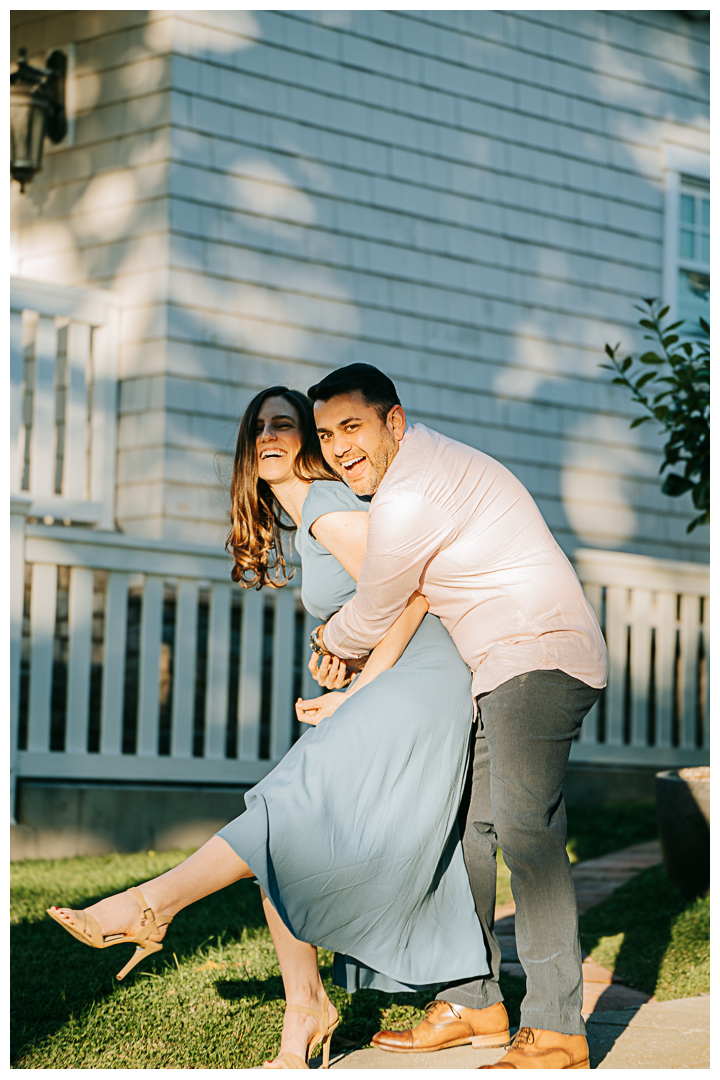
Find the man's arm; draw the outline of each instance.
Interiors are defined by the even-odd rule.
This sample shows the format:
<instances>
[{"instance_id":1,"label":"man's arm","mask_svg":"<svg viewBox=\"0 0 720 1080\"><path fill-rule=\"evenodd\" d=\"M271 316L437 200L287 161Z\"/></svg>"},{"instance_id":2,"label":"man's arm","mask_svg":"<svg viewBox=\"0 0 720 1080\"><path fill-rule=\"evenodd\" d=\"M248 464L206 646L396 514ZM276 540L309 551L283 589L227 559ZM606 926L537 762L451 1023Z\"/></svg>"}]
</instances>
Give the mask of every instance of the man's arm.
<instances>
[{"instance_id":1,"label":"man's arm","mask_svg":"<svg viewBox=\"0 0 720 1080\"><path fill-rule=\"evenodd\" d=\"M299 719L305 723L316 724L326 717L333 714L337 708L359 690L366 686L380 674L390 669L399 659L420 625L428 609L428 604L425 596L415 593L403 612L373 651L363 669L345 693L330 693L314 699L296 702L296 712Z\"/></svg>"},{"instance_id":2,"label":"man's arm","mask_svg":"<svg viewBox=\"0 0 720 1080\"><path fill-rule=\"evenodd\" d=\"M427 564L449 539L454 531L453 521L446 512L421 495L400 492L371 509L366 555L363 561L355 597L330 619L323 630L323 646L336 656L348 658L366 655L377 645L403 611L413 593L422 590L421 582Z\"/></svg>"}]
</instances>

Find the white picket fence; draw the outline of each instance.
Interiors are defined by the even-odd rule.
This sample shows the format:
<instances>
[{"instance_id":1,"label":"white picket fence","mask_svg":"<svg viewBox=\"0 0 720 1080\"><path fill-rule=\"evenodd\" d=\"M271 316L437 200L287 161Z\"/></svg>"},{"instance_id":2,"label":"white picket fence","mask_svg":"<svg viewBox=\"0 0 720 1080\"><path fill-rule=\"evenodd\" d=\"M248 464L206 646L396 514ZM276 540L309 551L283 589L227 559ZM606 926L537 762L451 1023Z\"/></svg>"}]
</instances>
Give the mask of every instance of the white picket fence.
<instances>
[{"instance_id":1,"label":"white picket fence","mask_svg":"<svg viewBox=\"0 0 720 1080\"><path fill-rule=\"evenodd\" d=\"M57 286L19 278L11 278L10 421L10 495L27 497L27 515L95 525L105 529L114 529L117 356L119 298L106 290Z\"/></svg>"},{"instance_id":2,"label":"white picket fence","mask_svg":"<svg viewBox=\"0 0 720 1080\"><path fill-rule=\"evenodd\" d=\"M79 529L29 525L25 537L26 572L21 655L14 734L16 772L19 777L254 784L290 749L296 727L293 703L297 696L316 696L318 689L306 669L305 643L313 622L301 606L298 581L281 590L242 590L229 580L229 559L213 549Z\"/></svg>"},{"instance_id":3,"label":"white picket fence","mask_svg":"<svg viewBox=\"0 0 720 1080\"><path fill-rule=\"evenodd\" d=\"M315 621L300 606L299 578L282 590L245 591L230 583L228 559L213 549L69 527L28 525L25 531L25 579L21 641L16 642L12 733L15 776L54 779L253 784L287 752L298 730L292 701L299 695L314 696L318 691L307 670L307 635ZM708 568L606 552L585 551L578 554L577 568L607 634L610 656L610 686L589 716L571 754L574 761L665 767L708 762Z\"/></svg>"},{"instance_id":4,"label":"white picket fence","mask_svg":"<svg viewBox=\"0 0 720 1080\"><path fill-rule=\"evenodd\" d=\"M589 763L656 766L660 768L709 764L710 725L709 672L709 566L613 552L580 549L575 556L575 567L601 624L607 642L609 661L608 686L584 722L581 735L573 747L570 760Z\"/></svg>"}]
</instances>

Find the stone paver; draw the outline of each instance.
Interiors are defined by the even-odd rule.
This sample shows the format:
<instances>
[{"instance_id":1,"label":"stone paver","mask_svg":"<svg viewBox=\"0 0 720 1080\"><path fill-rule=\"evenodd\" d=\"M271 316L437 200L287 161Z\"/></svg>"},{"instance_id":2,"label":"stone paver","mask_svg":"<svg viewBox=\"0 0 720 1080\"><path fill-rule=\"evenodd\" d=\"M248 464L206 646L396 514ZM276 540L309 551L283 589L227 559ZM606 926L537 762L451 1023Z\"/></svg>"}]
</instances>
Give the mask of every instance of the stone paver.
<instances>
[{"instance_id":1,"label":"stone paver","mask_svg":"<svg viewBox=\"0 0 720 1080\"><path fill-rule=\"evenodd\" d=\"M588 1023L588 1036L592 1068L707 1068L709 1064L709 996L661 1003L641 992L626 986L609 971L585 955L583 963L584 990L583 1013ZM662 861L659 843L654 841L572 866L580 914L610 895L614 890L641 871ZM330 1068L353 1069L472 1069L499 1060L504 1050L475 1050L467 1046L426 1054L391 1054L371 1048L335 1055ZM509 903L496 908L496 930L502 953L501 970L524 979L515 944L515 904Z\"/></svg>"},{"instance_id":2,"label":"stone paver","mask_svg":"<svg viewBox=\"0 0 720 1080\"><path fill-rule=\"evenodd\" d=\"M579 910L581 915L589 908L602 901L616 889L641 871L661 862L662 857L658 840L632 846L621 851L609 854L596 859L574 864L572 870Z\"/></svg>"},{"instance_id":3,"label":"stone paver","mask_svg":"<svg viewBox=\"0 0 720 1080\"><path fill-rule=\"evenodd\" d=\"M653 841L637 845L591 860L573 865L572 869L579 910L581 914L610 895L614 890L641 871L662 861L659 842ZM612 973L585 956L583 963L584 995L583 1014L586 1018L597 1011L605 1011L639 1006L651 1000L648 994L624 986ZM496 931L502 952L501 970L518 978L525 978L516 950L514 918L515 906L513 902L496 909Z\"/></svg>"},{"instance_id":4,"label":"stone paver","mask_svg":"<svg viewBox=\"0 0 720 1080\"><path fill-rule=\"evenodd\" d=\"M662 859L659 842L655 841L635 846L573 866L573 875L580 914L606 898L618 887L643 870L660 863ZM651 1000L647 994L623 985L622 981L585 955L583 961L583 981L584 985L583 1014L586 1019L596 1013L628 1008L638 1008Z\"/></svg>"},{"instance_id":5,"label":"stone paver","mask_svg":"<svg viewBox=\"0 0 720 1080\"><path fill-rule=\"evenodd\" d=\"M591 1069L708 1069L710 1064L710 999L708 995L667 1002L651 1001L640 1006L596 1013L589 1017L587 1027ZM476 1069L482 1065L495 1063L502 1055L504 1050L474 1050L470 1047L460 1047L431 1054L392 1055L372 1048L333 1058L331 1069L417 1069L424 1070L453 1069Z\"/></svg>"},{"instance_id":6,"label":"stone paver","mask_svg":"<svg viewBox=\"0 0 720 1080\"><path fill-rule=\"evenodd\" d=\"M588 1020L588 1038L591 1056L591 1068L608 1069L708 1069L710 1065L710 996L704 995L667 1002L649 1002L638 1009L630 1009L594 1014Z\"/></svg>"},{"instance_id":7,"label":"stone paver","mask_svg":"<svg viewBox=\"0 0 720 1080\"><path fill-rule=\"evenodd\" d=\"M585 964L583 964L584 985L583 1006L583 1015L586 1020L591 1016L599 1013L632 1007L636 1009L654 999L647 994L624 985L609 982L585 980Z\"/></svg>"},{"instance_id":8,"label":"stone paver","mask_svg":"<svg viewBox=\"0 0 720 1080\"><path fill-rule=\"evenodd\" d=\"M502 1048L495 1050L473 1050L469 1045L428 1054L392 1054L372 1048L362 1049L332 1063L330 1067L334 1069L399 1069L428 1070L451 1069L476 1069L485 1064L492 1064L505 1054Z\"/></svg>"}]
</instances>

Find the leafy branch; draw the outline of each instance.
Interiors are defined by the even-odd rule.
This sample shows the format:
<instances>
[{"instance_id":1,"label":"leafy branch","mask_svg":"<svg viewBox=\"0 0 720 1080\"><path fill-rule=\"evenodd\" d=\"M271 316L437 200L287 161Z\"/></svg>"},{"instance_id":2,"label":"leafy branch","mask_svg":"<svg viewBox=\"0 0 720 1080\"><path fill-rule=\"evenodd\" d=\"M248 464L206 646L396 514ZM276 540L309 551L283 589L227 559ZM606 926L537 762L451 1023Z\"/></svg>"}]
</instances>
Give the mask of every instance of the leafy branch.
<instances>
[{"instance_id":1,"label":"leafy branch","mask_svg":"<svg viewBox=\"0 0 720 1080\"><path fill-rule=\"evenodd\" d=\"M605 350L612 363L599 365L614 373L613 383L627 387L633 398L647 413L632 420L631 429L651 420L657 421L668 437L663 447L664 457L659 472L679 466L680 471L669 471L665 477L661 489L664 494L674 497L690 492L694 508L700 512L687 527L687 533L710 522L710 376L709 325L702 317L700 323L708 341L682 341L676 332L684 320L662 325L670 309L655 299L647 299L637 308L643 315L638 324L649 332L643 338L654 343L653 347L638 357L629 355L619 360L620 343L613 348L606 343Z\"/></svg>"}]
</instances>

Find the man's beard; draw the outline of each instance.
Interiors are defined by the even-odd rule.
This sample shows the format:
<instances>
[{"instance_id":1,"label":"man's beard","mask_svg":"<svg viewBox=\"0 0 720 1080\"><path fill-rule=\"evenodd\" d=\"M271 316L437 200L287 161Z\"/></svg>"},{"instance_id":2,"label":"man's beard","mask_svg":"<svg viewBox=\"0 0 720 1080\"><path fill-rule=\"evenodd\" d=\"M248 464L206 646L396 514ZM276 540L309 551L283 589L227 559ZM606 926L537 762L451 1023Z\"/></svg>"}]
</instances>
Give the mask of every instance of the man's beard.
<instances>
[{"instance_id":1,"label":"man's beard","mask_svg":"<svg viewBox=\"0 0 720 1080\"><path fill-rule=\"evenodd\" d=\"M398 448L396 442L387 430L383 429L381 441L373 455L365 454L370 466L370 473L355 483L341 466L333 469L357 496L371 496L375 494L388 468L395 456Z\"/></svg>"}]
</instances>

